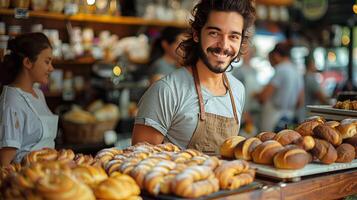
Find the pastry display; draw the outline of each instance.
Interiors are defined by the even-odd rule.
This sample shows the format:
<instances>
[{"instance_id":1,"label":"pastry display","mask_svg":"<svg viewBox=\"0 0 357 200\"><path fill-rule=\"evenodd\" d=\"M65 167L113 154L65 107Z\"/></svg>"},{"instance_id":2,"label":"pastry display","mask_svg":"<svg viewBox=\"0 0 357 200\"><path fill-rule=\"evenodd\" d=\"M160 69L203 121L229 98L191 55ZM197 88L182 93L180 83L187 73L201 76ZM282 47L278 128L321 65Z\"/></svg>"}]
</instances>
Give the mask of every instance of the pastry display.
<instances>
[{"instance_id":1,"label":"pastry display","mask_svg":"<svg viewBox=\"0 0 357 200\"><path fill-rule=\"evenodd\" d=\"M223 143L220 148L220 153L222 157L229 158L234 158L234 149L237 144L242 141L246 139L245 138L241 136L234 136L227 138Z\"/></svg>"},{"instance_id":2,"label":"pastry display","mask_svg":"<svg viewBox=\"0 0 357 200\"><path fill-rule=\"evenodd\" d=\"M335 105L332 107L337 109L352 110L357 110L357 100L346 100L344 101L337 101Z\"/></svg>"}]
</instances>

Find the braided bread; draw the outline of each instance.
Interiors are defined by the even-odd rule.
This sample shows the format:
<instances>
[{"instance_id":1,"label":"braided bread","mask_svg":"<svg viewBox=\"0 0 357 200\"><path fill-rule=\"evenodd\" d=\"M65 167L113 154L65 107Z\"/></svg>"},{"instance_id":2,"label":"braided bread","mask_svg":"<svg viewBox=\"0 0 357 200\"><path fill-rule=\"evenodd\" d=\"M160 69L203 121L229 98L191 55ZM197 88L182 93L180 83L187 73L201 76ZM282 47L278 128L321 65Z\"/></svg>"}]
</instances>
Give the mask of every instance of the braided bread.
<instances>
[{"instance_id":1,"label":"braided bread","mask_svg":"<svg viewBox=\"0 0 357 200\"><path fill-rule=\"evenodd\" d=\"M151 194L155 195L155 196L159 194L160 192L166 194L170 193L170 188L171 180L174 178L171 176L167 176L170 172L170 170L172 170L176 167L175 163L171 161L163 160L148 173L145 177L144 184L144 188Z\"/></svg>"},{"instance_id":2,"label":"braided bread","mask_svg":"<svg viewBox=\"0 0 357 200\"><path fill-rule=\"evenodd\" d=\"M92 157L91 155L77 154L76 153L74 160L74 162L78 165L96 165L97 161L97 160Z\"/></svg>"},{"instance_id":3,"label":"braided bread","mask_svg":"<svg viewBox=\"0 0 357 200\"><path fill-rule=\"evenodd\" d=\"M64 162L71 161L73 160L75 156L74 152L70 149L62 149L59 151L58 152L57 160L62 161L66 161Z\"/></svg>"},{"instance_id":4,"label":"braided bread","mask_svg":"<svg viewBox=\"0 0 357 200\"><path fill-rule=\"evenodd\" d=\"M249 171L249 163L243 160L235 160L233 161L229 161L224 163L215 170L215 176L218 178L221 190L222 189L227 189L231 190L236 189L242 186L250 183L254 181L255 171L253 170Z\"/></svg>"},{"instance_id":5,"label":"braided bread","mask_svg":"<svg viewBox=\"0 0 357 200\"><path fill-rule=\"evenodd\" d=\"M185 162L195 156L199 156L203 155L203 153L197 150L193 149L187 149L185 150L184 150L173 155L173 158L172 158L174 162L180 163L181 162Z\"/></svg>"},{"instance_id":6,"label":"braided bread","mask_svg":"<svg viewBox=\"0 0 357 200\"><path fill-rule=\"evenodd\" d=\"M134 179L127 175L118 173L113 173L109 178L103 181L94 189L94 193L95 195L98 199L117 200L125 200L131 198L135 198L132 196L138 196L140 193L140 189L136 183Z\"/></svg>"},{"instance_id":7,"label":"braided bread","mask_svg":"<svg viewBox=\"0 0 357 200\"><path fill-rule=\"evenodd\" d=\"M160 160L155 158L148 158L140 162L131 170L130 174L133 179L134 177L134 179L140 188L141 190L143 187L144 183L144 179L147 173L151 171L156 165L156 164L160 162Z\"/></svg>"},{"instance_id":8,"label":"braided bread","mask_svg":"<svg viewBox=\"0 0 357 200\"><path fill-rule=\"evenodd\" d=\"M181 149L177 146L171 143L163 143L165 144L160 144L156 146L164 151L175 152L179 152L180 150Z\"/></svg>"},{"instance_id":9,"label":"braided bread","mask_svg":"<svg viewBox=\"0 0 357 200\"><path fill-rule=\"evenodd\" d=\"M96 159L100 160L100 161L103 165L103 166L109 161L113 159L115 155L122 154L123 152L123 151L116 148L105 148L107 149L103 149L98 152L95 157Z\"/></svg>"},{"instance_id":10,"label":"braided bread","mask_svg":"<svg viewBox=\"0 0 357 200\"><path fill-rule=\"evenodd\" d=\"M214 176L213 171L209 167L203 166L192 166L187 168L182 172L176 176L171 185L171 189L176 195L187 198L198 198L198 197L210 194L219 190L219 185L218 181Z\"/></svg>"}]
</instances>

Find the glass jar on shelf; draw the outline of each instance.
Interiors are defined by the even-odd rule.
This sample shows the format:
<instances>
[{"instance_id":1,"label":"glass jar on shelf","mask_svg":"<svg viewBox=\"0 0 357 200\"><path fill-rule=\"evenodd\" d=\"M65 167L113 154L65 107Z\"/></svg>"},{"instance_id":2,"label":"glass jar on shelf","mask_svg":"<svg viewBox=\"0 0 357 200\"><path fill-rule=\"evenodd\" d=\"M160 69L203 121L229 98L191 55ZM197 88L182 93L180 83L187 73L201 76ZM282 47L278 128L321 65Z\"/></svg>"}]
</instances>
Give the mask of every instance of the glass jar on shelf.
<instances>
[{"instance_id":1,"label":"glass jar on shelf","mask_svg":"<svg viewBox=\"0 0 357 200\"><path fill-rule=\"evenodd\" d=\"M60 13L63 11L65 3L64 0L49 0L48 4L48 8L49 12L53 12Z\"/></svg>"}]
</instances>

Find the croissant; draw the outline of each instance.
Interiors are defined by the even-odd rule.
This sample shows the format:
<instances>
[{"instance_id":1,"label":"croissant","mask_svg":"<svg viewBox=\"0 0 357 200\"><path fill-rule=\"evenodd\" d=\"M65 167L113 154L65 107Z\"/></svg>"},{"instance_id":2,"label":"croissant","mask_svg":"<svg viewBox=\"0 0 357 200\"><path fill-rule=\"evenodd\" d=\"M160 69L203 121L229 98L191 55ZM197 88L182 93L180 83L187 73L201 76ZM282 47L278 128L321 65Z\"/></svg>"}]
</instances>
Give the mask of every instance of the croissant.
<instances>
[{"instance_id":1,"label":"croissant","mask_svg":"<svg viewBox=\"0 0 357 200\"><path fill-rule=\"evenodd\" d=\"M227 189L231 190L236 189L242 186L250 183L253 182L255 175L255 171L250 169L249 168L249 163L243 160L236 160L234 161L229 161L224 163L215 170L215 175L219 181L220 187L222 189Z\"/></svg>"}]
</instances>

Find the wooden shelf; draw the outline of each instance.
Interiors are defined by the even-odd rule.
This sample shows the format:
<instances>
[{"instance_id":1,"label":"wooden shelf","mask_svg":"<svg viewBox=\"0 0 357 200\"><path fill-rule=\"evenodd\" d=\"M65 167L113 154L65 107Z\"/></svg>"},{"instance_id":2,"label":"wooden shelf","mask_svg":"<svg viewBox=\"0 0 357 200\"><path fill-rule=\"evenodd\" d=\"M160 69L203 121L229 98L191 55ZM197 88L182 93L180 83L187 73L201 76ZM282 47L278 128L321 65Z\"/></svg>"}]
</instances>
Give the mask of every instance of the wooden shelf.
<instances>
[{"instance_id":1,"label":"wooden shelf","mask_svg":"<svg viewBox=\"0 0 357 200\"><path fill-rule=\"evenodd\" d=\"M29 17L60 20L65 20L81 22L90 22L99 23L118 24L129 25L152 26L173 26L181 28L187 28L189 23L185 23L173 21L167 21L151 19L146 19L137 17L115 16L89 14L66 15L59 13L54 13L43 11L29 11ZM0 15L14 15L14 9L0 9Z\"/></svg>"}]
</instances>

